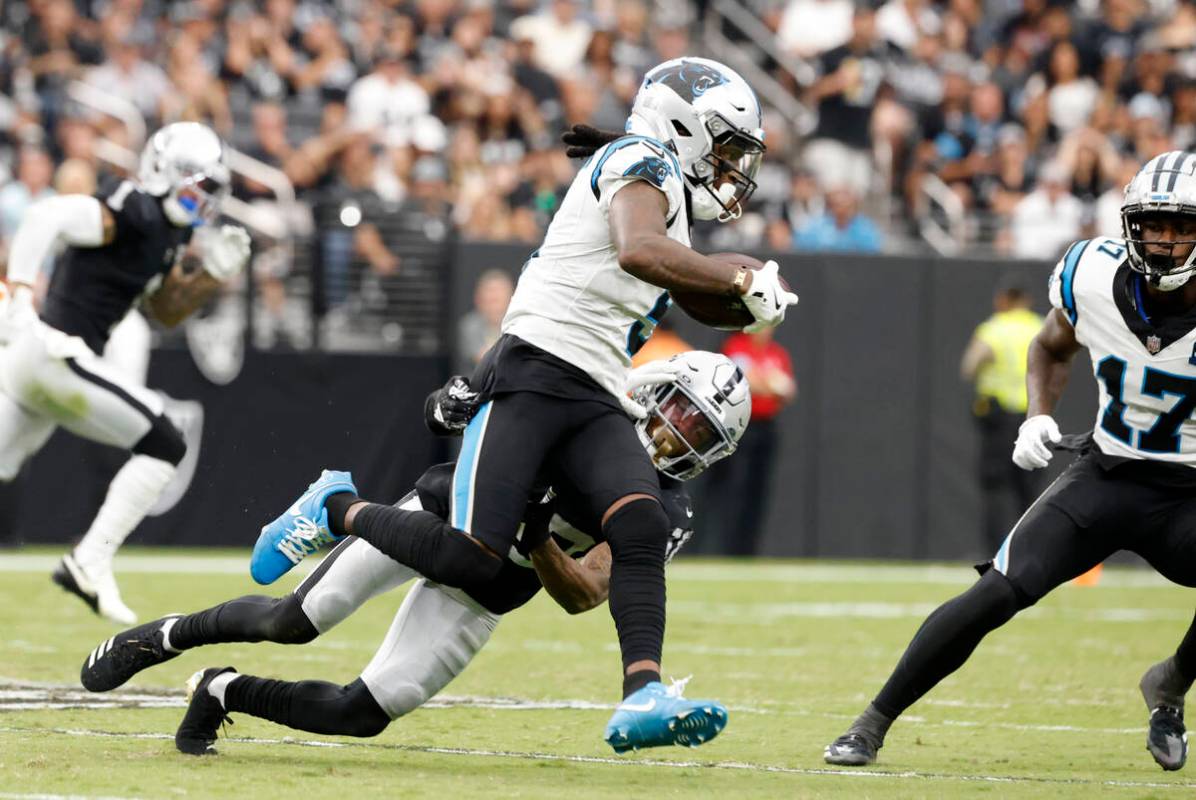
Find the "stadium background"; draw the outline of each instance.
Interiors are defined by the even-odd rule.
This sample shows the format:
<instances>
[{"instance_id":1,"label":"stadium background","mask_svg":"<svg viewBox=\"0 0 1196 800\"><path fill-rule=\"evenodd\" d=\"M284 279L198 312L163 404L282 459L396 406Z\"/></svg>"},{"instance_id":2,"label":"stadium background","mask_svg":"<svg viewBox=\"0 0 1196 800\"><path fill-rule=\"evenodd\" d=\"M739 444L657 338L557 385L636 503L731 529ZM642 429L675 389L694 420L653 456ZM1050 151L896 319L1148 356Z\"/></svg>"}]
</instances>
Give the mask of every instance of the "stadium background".
<instances>
[{"instance_id":1,"label":"stadium background","mask_svg":"<svg viewBox=\"0 0 1196 800\"><path fill-rule=\"evenodd\" d=\"M38 0L4 3L0 79L0 240L7 243L29 204L49 191L83 191L130 168L147 132L163 122L195 118L212 124L235 148L236 189L227 214L253 232L255 257L247 278L180 331L158 332L149 385L204 404L205 424L199 466L187 497L133 539L153 543L241 544L321 466L352 467L375 497L397 496L430 460L449 455L420 425L421 397L460 365L458 320L471 309L475 279L488 267L515 273L539 238L575 170L556 143L559 132L576 121L618 129L645 68L683 53L718 57L742 72L766 105L767 155L749 213L734 225L697 229L698 248L775 255L803 300L778 337L793 355L802 394L780 417L783 435L764 553L956 558L981 555L970 389L958 380L956 365L972 327L988 313L992 288L1013 275L1033 289L1041 312L1049 266L1068 240L1117 232L1116 209L1127 172L1162 151L1191 146L1196 128L1196 8L1191 2L890 1L873 8L840 0L706 2L417 0L413 2L176 2ZM78 535L100 500L111 456L60 434L21 479L21 512L6 534L25 542L65 542ZM1080 364L1060 419L1068 432L1090 427L1093 392ZM696 346L717 347L721 337L679 320L680 333ZM49 503L56 511L52 527L32 517Z\"/></svg>"}]
</instances>

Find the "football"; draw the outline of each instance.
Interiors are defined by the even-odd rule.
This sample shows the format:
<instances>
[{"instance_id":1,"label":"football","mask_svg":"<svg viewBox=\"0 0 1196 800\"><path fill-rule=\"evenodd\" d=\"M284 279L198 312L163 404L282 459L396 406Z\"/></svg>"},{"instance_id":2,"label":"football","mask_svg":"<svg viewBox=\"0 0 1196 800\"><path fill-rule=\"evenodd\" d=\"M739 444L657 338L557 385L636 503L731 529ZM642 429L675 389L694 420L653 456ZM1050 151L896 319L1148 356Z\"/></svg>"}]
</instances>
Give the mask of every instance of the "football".
<instances>
[{"instance_id":1,"label":"football","mask_svg":"<svg viewBox=\"0 0 1196 800\"><path fill-rule=\"evenodd\" d=\"M674 303L696 321L719 330L739 330L753 322L754 318L739 296L707 294L692 292L671 292ZM714 253L707 257L737 266L746 266L754 270L763 269L764 263L751 256L738 253Z\"/></svg>"}]
</instances>

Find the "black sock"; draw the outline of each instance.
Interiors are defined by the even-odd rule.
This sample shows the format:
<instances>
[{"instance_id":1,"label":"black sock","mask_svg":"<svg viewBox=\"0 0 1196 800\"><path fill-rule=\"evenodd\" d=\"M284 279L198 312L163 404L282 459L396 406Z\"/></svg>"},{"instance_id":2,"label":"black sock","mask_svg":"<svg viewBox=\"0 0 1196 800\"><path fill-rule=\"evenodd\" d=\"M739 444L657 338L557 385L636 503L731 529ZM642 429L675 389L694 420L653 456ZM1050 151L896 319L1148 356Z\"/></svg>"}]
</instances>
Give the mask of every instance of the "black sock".
<instances>
[{"instance_id":1,"label":"black sock","mask_svg":"<svg viewBox=\"0 0 1196 800\"><path fill-rule=\"evenodd\" d=\"M659 671L646 670L638 670L624 676L623 685L623 697L625 698L642 688L649 683L662 681Z\"/></svg>"},{"instance_id":2,"label":"black sock","mask_svg":"<svg viewBox=\"0 0 1196 800\"><path fill-rule=\"evenodd\" d=\"M603 526L604 536L610 544L612 556L609 602L610 612L615 622L620 644L624 669L638 661L661 662L662 643L665 627L665 592L664 569L665 543L668 533L668 519L659 503L653 499L639 499L627 503L612 515Z\"/></svg>"},{"instance_id":3,"label":"black sock","mask_svg":"<svg viewBox=\"0 0 1196 800\"><path fill-rule=\"evenodd\" d=\"M351 505L362 500L358 496L350 492L341 492L329 496L325 501L324 505L328 513L329 528L332 533L338 536L345 536L349 534L344 525L346 515Z\"/></svg>"},{"instance_id":4,"label":"black sock","mask_svg":"<svg viewBox=\"0 0 1196 800\"><path fill-rule=\"evenodd\" d=\"M405 510L383 505L370 503L359 510L354 519L353 534L399 562L414 569L432 581L457 588L487 583L494 578L502 567L503 559L486 549L464 532L452 527L434 514L421 510Z\"/></svg>"},{"instance_id":5,"label":"black sock","mask_svg":"<svg viewBox=\"0 0 1196 800\"><path fill-rule=\"evenodd\" d=\"M320 734L368 737L378 735L391 721L359 678L345 687L322 681L307 681L291 682L240 675L225 687L225 711L246 713L296 729Z\"/></svg>"},{"instance_id":6,"label":"black sock","mask_svg":"<svg viewBox=\"0 0 1196 800\"><path fill-rule=\"evenodd\" d=\"M854 733L862 735L869 740L878 749L883 746L884 739L890 726L894 720L877 709L874 704L870 704L863 714L858 717L849 729L849 733Z\"/></svg>"},{"instance_id":7,"label":"black sock","mask_svg":"<svg viewBox=\"0 0 1196 800\"><path fill-rule=\"evenodd\" d=\"M1011 619L1021 607L1016 591L1003 574L990 570L966 592L948 601L937 609L927 618L910 643L890 677L872 704L878 712L892 721L943 679L962 666L985 635Z\"/></svg>"},{"instance_id":8,"label":"black sock","mask_svg":"<svg viewBox=\"0 0 1196 800\"><path fill-rule=\"evenodd\" d=\"M261 596L244 596L202 611L179 618L169 631L169 641L172 649L180 651L198 646L221 643L270 641L287 644L300 644L308 642L317 637L318 633L301 609L301 601L293 594L280 598Z\"/></svg>"},{"instance_id":9,"label":"black sock","mask_svg":"<svg viewBox=\"0 0 1196 800\"><path fill-rule=\"evenodd\" d=\"M1177 649L1174 658L1174 663L1179 676L1189 684L1196 680L1196 616Z\"/></svg>"}]
</instances>

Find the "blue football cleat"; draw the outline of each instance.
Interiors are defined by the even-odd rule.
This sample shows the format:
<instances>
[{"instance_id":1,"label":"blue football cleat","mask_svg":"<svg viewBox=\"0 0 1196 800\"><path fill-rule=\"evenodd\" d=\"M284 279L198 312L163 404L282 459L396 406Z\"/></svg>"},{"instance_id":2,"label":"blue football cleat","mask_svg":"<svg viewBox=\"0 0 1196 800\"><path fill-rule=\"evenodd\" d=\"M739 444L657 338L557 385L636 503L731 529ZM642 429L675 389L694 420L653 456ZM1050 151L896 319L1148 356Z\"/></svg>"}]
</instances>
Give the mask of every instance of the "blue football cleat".
<instances>
[{"instance_id":1,"label":"blue football cleat","mask_svg":"<svg viewBox=\"0 0 1196 800\"><path fill-rule=\"evenodd\" d=\"M356 494L356 489L349 472L324 470L320 476L292 506L262 529L254 548L250 564L251 577L260 584L270 584L287 572L307 556L341 539L329 530L327 511L323 505L330 495L346 492Z\"/></svg>"},{"instance_id":2,"label":"blue football cleat","mask_svg":"<svg viewBox=\"0 0 1196 800\"><path fill-rule=\"evenodd\" d=\"M728 711L721 703L710 700L690 700L681 696L687 679L666 687L661 682L652 682L625 698L607 724L604 739L618 754L642 748L672 745L696 747L714 738L727 725Z\"/></svg>"}]
</instances>

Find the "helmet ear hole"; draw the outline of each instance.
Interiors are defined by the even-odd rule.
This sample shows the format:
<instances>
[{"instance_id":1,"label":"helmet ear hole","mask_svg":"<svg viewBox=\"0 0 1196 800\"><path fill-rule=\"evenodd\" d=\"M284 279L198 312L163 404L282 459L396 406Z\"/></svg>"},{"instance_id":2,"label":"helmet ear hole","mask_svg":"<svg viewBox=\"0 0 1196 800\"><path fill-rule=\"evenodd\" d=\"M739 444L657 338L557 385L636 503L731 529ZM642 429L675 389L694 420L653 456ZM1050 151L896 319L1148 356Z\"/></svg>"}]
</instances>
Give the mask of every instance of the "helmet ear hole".
<instances>
[{"instance_id":1,"label":"helmet ear hole","mask_svg":"<svg viewBox=\"0 0 1196 800\"><path fill-rule=\"evenodd\" d=\"M680 122L679 120L673 119L671 123L676 133L681 136L690 137L692 134L685 125Z\"/></svg>"}]
</instances>

